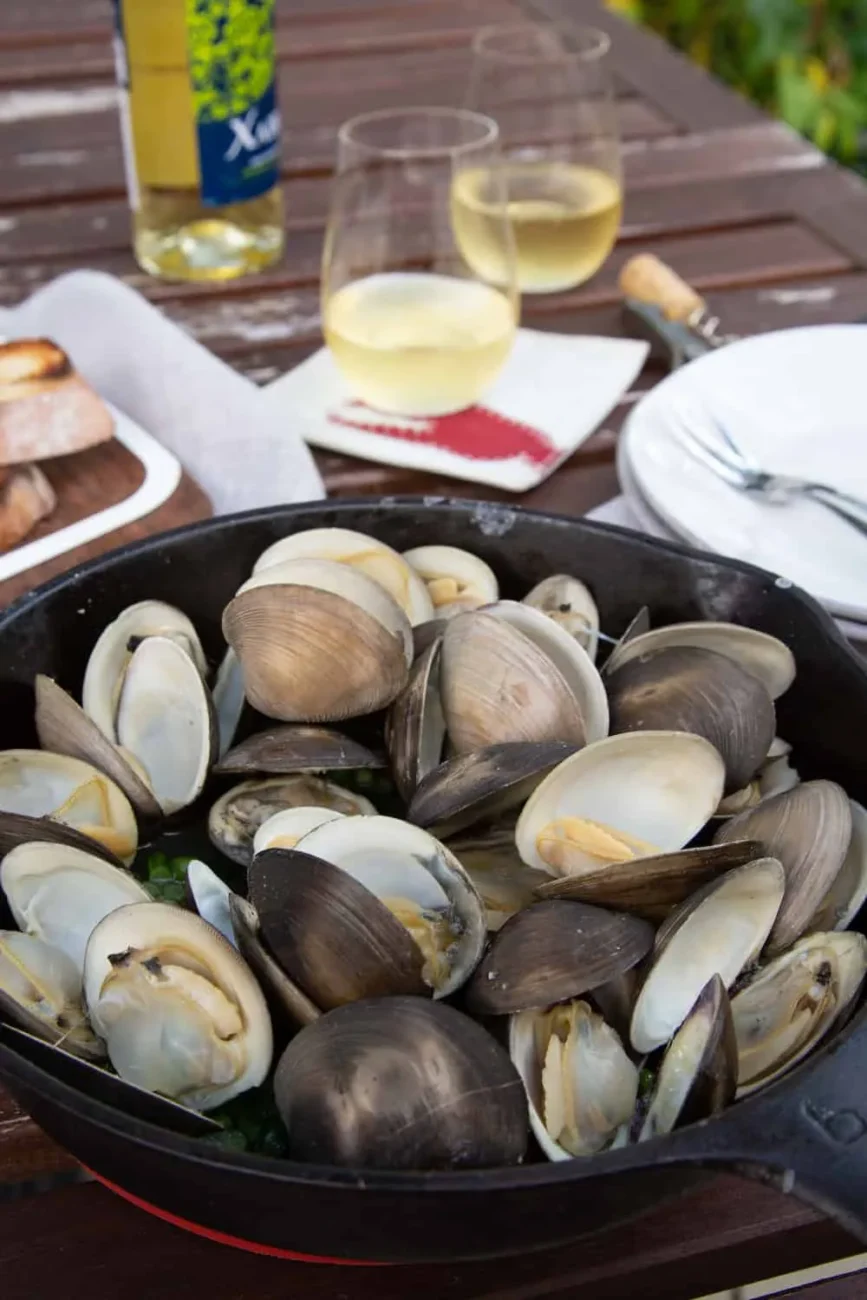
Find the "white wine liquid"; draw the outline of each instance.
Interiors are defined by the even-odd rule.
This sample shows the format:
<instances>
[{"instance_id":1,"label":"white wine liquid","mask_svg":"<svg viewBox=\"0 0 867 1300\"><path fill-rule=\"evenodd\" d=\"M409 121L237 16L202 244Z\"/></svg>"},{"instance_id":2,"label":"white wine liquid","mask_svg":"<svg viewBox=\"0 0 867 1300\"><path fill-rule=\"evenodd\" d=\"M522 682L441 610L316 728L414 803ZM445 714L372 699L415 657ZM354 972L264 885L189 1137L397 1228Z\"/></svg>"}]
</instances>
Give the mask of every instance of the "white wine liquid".
<instances>
[{"instance_id":1,"label":"white wine liquid","mask_svg":"<svg viewBox=\"0 0 867 1300\"><path fill-rule=\"evenodd\" d=\"M383 273L364 278L337 291L324 305L324 334L337 364L356 397L384 412L421 416L449 414L474 404L495 379L511 350L516 330L516 310L504 293L486 284L434 274L418 273Z\"/></svg>"},{"instance_id":2,"label":"white wine liquid","mask_svg":"<svg viewBox=\"0 0 867 1300\"><path fill-rule=\"evenodd\" d=\"M583 283L599 269L614 246L622 213L622 190L617 180L599 169L564 162L544 161L527 163L506 163L505 176L508 195L507 211L516 243L518 285L521 291L543 293L563 290ZM508 283L508 267L502 232L502 204L497 200L498 186L488 168L467 169L456 177L452 192L452 220L456 242L469 266L477 275L494 284Z\"/></svg>"}]
</instances>

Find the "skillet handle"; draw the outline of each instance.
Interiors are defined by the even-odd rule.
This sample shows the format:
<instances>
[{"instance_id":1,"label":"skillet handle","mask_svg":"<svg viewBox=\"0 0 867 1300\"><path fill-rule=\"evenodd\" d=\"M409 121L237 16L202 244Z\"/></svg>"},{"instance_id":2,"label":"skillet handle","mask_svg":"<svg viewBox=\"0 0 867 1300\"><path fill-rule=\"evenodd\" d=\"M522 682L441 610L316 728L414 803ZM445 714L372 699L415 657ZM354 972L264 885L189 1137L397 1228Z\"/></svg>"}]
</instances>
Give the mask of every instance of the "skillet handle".
<instances>
[{"instance_id":1,"label":"skillet handle","mask_svg":"<svg viewBox=\"0 0 867 1300\"><path fill-rule=\"evenodd\" d=\"M729 1171L770 1184L821 1211L861 1241L867 1243L867 1013L862 1011L858 1022L798 1071L797 1082L785 1078L765 1091L732 1107L724 1122L710 1121L674 1132L667 1140L666 1158L678 1163L720 1164Z\"/></svg>"}]
</instances>

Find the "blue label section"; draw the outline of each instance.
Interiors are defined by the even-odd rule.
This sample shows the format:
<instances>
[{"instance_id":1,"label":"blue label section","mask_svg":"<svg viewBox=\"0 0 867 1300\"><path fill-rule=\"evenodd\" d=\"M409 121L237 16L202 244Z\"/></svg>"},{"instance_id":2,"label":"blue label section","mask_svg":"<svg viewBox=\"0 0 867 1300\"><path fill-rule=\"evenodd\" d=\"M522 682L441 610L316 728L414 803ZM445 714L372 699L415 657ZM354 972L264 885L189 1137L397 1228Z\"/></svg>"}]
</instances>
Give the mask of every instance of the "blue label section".
<instances>
[{"instance_id":1,"label":"blue label section","mask_svg":"<svg viewBox=\"0 0 867 1300\"><path fill-rule=\"evenodd\" d=\"M276 101L274 81L264 93L241 112L220 121L199 121L197 125L202 201L208 205L223 205L255 198L269 191L278 182L280 151L280 116Z\"/></svg>"}]
</instances>

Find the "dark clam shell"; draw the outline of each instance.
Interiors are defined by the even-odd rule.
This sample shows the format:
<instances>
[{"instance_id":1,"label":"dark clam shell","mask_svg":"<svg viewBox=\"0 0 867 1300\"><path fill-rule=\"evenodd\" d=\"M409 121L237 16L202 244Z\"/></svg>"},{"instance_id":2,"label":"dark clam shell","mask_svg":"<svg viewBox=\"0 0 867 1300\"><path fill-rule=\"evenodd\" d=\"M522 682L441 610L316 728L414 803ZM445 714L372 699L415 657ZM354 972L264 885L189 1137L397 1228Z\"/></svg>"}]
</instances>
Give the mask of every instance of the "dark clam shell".
<instances>
[{"instance_id":1,"label":"dark clam shell","mask_svg":"<svg viewBox=\"0 0 867 1300\"><path fill-rule=\"evenodd\" d=\"M642 919L577 902L548 900L533 905L510 918L494 938L489 949L466 988L466 1006L472 1013L500 1015L541 1008L575 997L608 982L635 966L650 950L653 940L653 927Z\"/></svg>"},{"instance_id":2,"label":"dark clam shell","mask_svg":"<svg viewBox=\"0 0 867 1300\"><path fill-rule=\"evenodd\" d=\"M310 1024L321 1014L316 1006L282 969L267 950L262 940L258 917L252 904L234 894L230 894L228 904L233 932L238 949L257 977L271 1004L294 1026Z\"/></svg>"},{"instance_id":3,"label":"dark clam shell","mask_svg":"<svg viewBox=\"0 0 867 1300\"><path fill-rule=\"evenodd\" d=\"M524 1156L528 1139L528 1110L523 1085L506 1052L487 1031L451 1007L408 997L362 1001L333 1011L299 1033L283 1054L275 1076L275 1099L289 1136L289 1152L292 1159L354 1168L413 1169L484 1168L518 1163Z\"/></svg>"},{"instance_id":4,"label":"dark clam shell","mask_svg":"<svg viewBox=\"0 0 867 1300\"><path fill-rule=\"evenodd\" d=\"M766 758L776 730L775 708L770 694L761 681L732 660L712 650L677 645L639 656L616 669L607 680L611 709L611 733L658 729L690 732L705 737L722 755L726 768L726 791L731 792L746 787Z\"/></svg>"},{"instance_id":5,"label":"dark clam shell","mask_svg":"<svg viewBox=\"0 0 867 1300\"><path fill-rule=\"evenodd\" d=\"M373 894L341 868L297 850L269 849L255 856L248 874L249 893L265 939L277 963L318 1007L325 1011L363 998L402 994L430 996L432 991L422 978L423 954L407 930Z\"/></svg>"},{"instance_id":6,"label":"dark clam shell","mask_svg":"<svg viewBox=\"0 0 867 1300\"><path fill-rule=\"evenodd\" d=\"M420 782L439 764L445 737L445 722L442 711L439 686L439 668L442 638L437 635L413 663L407 685L390 707L386 725L386 736L395 783L403 799L409 802Z\"/></svg>"},{"instance_id":7,"label":"dark clam shell","mask_svg":"<svg viewBox=\"0 0 867 1300\"><path fill-rule=\"evenodd\" d=\"M270 728L251 736L230 750L214 769L219 774L250 774L263 773L281 775L303 772L381 768L385 766L385 756L337 732L326 728L286 724Z\"/></svg>"},{"instance_id":8,"label":"dark clam shell","mask_svg":"<svg viewBox=\"0 0 867 1300\"><path fill-rule=\"evenodd\" d=\"M21 814L0 811L0 859L19 845L36 841L61 844L76 848L100 858L122 870L126 869L124 863L100 842L51 817L33 817Z\"/></svg>"}]
</instances>

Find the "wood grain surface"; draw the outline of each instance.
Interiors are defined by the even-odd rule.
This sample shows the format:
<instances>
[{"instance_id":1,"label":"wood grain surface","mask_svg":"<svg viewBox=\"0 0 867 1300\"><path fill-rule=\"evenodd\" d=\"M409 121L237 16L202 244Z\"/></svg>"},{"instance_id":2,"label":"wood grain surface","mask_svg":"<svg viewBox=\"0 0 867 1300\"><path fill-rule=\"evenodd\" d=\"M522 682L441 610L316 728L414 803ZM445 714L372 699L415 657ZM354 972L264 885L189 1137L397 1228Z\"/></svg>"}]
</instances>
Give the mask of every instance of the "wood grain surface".
<instances>
[{"instance_id":1,"label":"wood grain surface","mask_svg":"<svg viewBox=\"0 0 867 1300\"><path fill-rule=\"evenodd\" d=\"M851 320L867 315L867 192L861 182L646 33L608 14L599 0L278 0L280 87L286 131L284 178L288 234L286 259L268 273L219 288L158 283L142 275L131 258L113 85L110 0L2 0L0 15L0 304L12 304L64 271L85 265L112 272L160 305L169 317L256 383L267 383L309 354L320 342L317 278L336 128L350 114L404 103L460 103L467 80L470 33L482 23L564 15L601 24L611 32L624 140L626 208L618 249L597 277L578 291L524 303L525 324L564 332L622 334L616 279L624 259L641 248L658 253L696 286L733 332L746 334L801 324ZM173 1293L188 1280L213 1300L280 1297L435 1297L533 1300L537 1297L693 1296L852 1253L858 1246L819 1216L758 1185L719 1178L696 1195L566 1251L496 1264L447 1269L333 1270L252 1258L200 1241L144 1217L95 1186L71 1186L3 1204L0 1238L0 1289L4 1298L121 1294L131 1300ZM616 432L633 402L664 373L653 358L617 410L555 476L521 500L572 515L581 513L616 492ZM5 1094L0 1094L0 1186L8 1189L72 1168L68 1157L47 1140ZM479 496L479 487L325 453L317 457L329 490L336 495L414 491ZM862 1278L810 1288L816 1298L867 1294ZM208 505L187 479L179 501L184 517L203 516ZM131 530L138 537L177 521L165 508ZM129 468L113 458L110 491L129 487ZM70 486L90 469L83 463L50 471L70 474ZM27 578L0 589L1 602L27 587Z\"/></svg>"}]
</instances>

